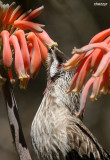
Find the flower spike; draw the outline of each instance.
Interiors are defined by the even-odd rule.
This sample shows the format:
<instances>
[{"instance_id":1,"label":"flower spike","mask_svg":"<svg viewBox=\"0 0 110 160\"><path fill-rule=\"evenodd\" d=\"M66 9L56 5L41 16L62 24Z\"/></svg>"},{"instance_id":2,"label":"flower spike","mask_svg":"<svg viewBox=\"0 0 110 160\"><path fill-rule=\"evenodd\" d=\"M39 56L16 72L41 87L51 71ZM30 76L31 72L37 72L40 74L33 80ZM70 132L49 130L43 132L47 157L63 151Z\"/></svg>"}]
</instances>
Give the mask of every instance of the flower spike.
<instances>
[{"instance_id":1,"label":"flower spike","mask_svg":"<svg viewBox=\"0 0 110 160\"><path fill-rule=\"evenodd\" d=\"M0 50L2 53L3 61L1 58L1 61L5 67L5 69L8 69L8 74L11 82L13 80L12 71L13 62L14 64L15 69L16 73L17 73L15 78L19 78L20 80L20 88L26 88L28 82L30 78L30 77L35 78L40 70L41 62L41 60L46 67L46 60L48 55L48 51L53 45L56 46L58 44L53 41L42 27L44 27L44 25L33 22L31 20L35 18L41 13L44 8L44 6L42 6L34 10L30 10L22 14L22 8L20 5L16 7L16 5L14 1L11 5L7 4L3 4L0 0L0 27L1 35L0 33L1 38L0 43ZM24 32L24 30L29 30L32 32L26 33Z\"/></svg>"},{"instance_id":2,"label":"flower spike","mask_svg":"<svg viewBox=\"0 0 110 160\"><path fill-rule=\"evenodd\" d=\"M101 32L94 36L91 40L89 44L79 49L74 48L73 53L74 54L71 59L67 61L64 65L64 70L67 70L75 68L77 66L78 66L71 82L69 90L67 92L73 91L74 92L79 92L84 84L86 78L89 73L92 73L92 78L90 78L83 89L81 97L81 104L80 109L77 115L81 115L83 113L85 106L88 93L90 86L93 85L92 92L91 96L90 97L91 100L94 100L103 93L104 94L110 94L110 29L108 29L106 30Z\"/></svg>"}]
</instances>

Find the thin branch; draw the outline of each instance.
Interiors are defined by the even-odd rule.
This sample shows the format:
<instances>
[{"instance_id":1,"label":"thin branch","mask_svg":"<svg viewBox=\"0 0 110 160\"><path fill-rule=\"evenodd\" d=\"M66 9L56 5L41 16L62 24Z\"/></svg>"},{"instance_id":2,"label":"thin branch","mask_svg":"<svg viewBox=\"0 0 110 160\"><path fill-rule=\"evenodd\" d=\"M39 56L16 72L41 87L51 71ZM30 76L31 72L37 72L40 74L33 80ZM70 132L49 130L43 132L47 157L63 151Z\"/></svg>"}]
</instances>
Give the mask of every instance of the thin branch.
<instances>
[{"instance_id":1,"label":"thin branch","mask_svg":"<svg viewBox=\"0 0 110 160\"><path fill-rule=\"evenodd\" d=\"M17 104L14 96L13 89L13 88L10 82L7 72L2 68L1 70L0 68L0 72L2 76L3 77L7 79L5 83L2 87L2 89L6 105L7 112L9 121L9 123L12 135L15 146L16 149L19 156L20 160L32 160L31 156L27 147L25 139L23 133L18 112Z\"/></svg>"}]
</instances>

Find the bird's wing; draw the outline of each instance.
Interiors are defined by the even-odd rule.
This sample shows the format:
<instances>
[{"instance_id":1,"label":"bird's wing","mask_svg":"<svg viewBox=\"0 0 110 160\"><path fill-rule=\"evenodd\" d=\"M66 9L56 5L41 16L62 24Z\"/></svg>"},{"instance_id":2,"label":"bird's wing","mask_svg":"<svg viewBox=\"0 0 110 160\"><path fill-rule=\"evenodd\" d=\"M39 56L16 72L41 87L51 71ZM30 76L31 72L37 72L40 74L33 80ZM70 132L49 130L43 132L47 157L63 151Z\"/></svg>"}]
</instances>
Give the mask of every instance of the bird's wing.
<instances>
[{"instance_id":1,"label":"bird's wing","mask_svg":"<svg viewBox=\"0 0 110 160\"><path fill-rule=\"evenodd\" d=\"M81 160L108 160L110 159L110 155L106 152L104 150L98 142L97 140L92 134L79 119L74 116L73 119L75 119L71 121L68 128L67 127L68 139L68 143L70 147L70 151L68 152L66 156L66 160L74 160L72 159Z\"/></svg>"}]
</instances>

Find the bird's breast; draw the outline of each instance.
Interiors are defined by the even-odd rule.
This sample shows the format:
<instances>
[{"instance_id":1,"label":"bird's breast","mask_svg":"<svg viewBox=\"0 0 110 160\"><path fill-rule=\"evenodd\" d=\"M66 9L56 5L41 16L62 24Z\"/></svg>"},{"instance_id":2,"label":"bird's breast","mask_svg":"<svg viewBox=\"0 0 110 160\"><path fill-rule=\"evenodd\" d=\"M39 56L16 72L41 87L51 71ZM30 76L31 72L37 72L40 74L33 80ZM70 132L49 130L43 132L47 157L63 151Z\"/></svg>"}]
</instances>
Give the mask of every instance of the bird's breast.
<instances>
[{"instance_id":1,"label":"bird's breast","mask_svg":"<svg viewBox=\"0 0 110 160\"><path fill-rule=\"evenodd\" d=\"M62 77L57 80L49 85L48 89L45 94L42 101L40 106L36 114L32 123L31 130L32 143L34 147L34 149L38 156L38 158L40 154L41 156L39 159L44 157L44 159L53 160L51 157L51 156L56 158L53 159L57 160L62 159L58 157L64 155L65 157L67 150L68 152L69 148L67 141L67 129L69 121L69 119L72 115L72 111L74 113L77 108L77 106L75 106L75 99L77 99L79 97L72 93L66 94L69 84L69 80L67 84L67 79ZM45 156L45 155L47 155L46 159ZM51 155L54 154L54 156ZM68 79L68 74L67 77ZM71 113L70 111L71 109Z\"/></svg>"},{"instance_id":2,"label":"bird's breast","mask_svg":"<svg viewBox=\"0 0 110 160\"><path fill-rule=\"evenodd\" d=\"M31 133L32 141L34 148L34 149L38 156L41 155L45 157L46 154L49 160L51 158L49 158L53 153L56 157L56 160L61 158L57 158L61 155L66 155L66 151L70 148L69 147L67 144L67 134L66 129L68 125L68 117L69 113L68 109L61 106L56 103L56 98L52 96L49 96L49 98L45 97L46 95L45 95L40 106L34 118L31 128ZM61 152L59 155L59 151Z\"/></svg>"}]
</instances>

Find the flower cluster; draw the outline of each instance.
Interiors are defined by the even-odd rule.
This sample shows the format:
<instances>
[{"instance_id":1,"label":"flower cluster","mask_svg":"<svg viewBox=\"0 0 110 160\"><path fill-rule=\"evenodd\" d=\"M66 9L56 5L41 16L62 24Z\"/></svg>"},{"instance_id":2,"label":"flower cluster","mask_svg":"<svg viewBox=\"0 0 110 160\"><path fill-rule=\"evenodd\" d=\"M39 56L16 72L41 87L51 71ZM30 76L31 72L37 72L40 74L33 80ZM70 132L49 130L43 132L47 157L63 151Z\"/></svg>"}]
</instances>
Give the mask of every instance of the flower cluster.
<instances>
[{"instance_id":1,"label":"flower cluster","mask_svg":"<svg viewBox=\"0 0 110 160\"><path fill-rule=\"evenodd\" d=\"M16 76L20 79L20 86L21 88L25 88L30 78L30 77L35 78L37 75L39 71L41 64L41 60L45 65L45 61L47 57L48 53L48 49L50 49L53 45L57 46L57 42L56 44L48 35L44 29L41 28L45 25L43 25L36 23L32 22L31 20L38 16L42 11L44 7L42 6L32 11L32 10L27 11L27 12L22 14L22 10L20 5L16 7L16 5L14 1L11 5L7 4L2 4L1 0L0 2L0 55L3 66L8 70L8 73L11 80L13 79L12 72L12 67L14 62L14 68L16 72ZM24 30L30 30L30 32L26 33L25 34Z\"/></svg>"},{"instance_id":2,"label":"flower cluster","mask_svg":"<svg viewBox=\"0 0 110 160\"><path fill-rule=\"evenodd\" d=\"M64 69L67 70L75 68L77 66L78 66L75 72L72 80L70 86L69 90L66 92L71 92L69 91L75 92L79 92L82 88L89 73L92 73L92 77L87 81L82 91L81 100L81 104L79 112L78 111L77 116L80 116L83 112L84 111L87 97L90 87L93 86L91 96L90 94L90 99L93 100L98 99L96 98L102 94L109 94L110 92L110 35L110 28L99 33L92 38L88 45L85 46L79 49L74 48L73 51L73 55L71 59L67 61L64 65Z\"/></svg>"}]
</instances>

